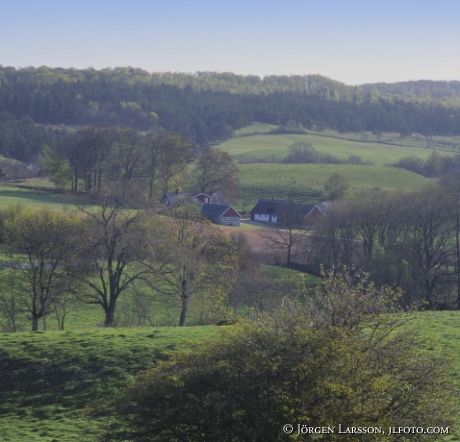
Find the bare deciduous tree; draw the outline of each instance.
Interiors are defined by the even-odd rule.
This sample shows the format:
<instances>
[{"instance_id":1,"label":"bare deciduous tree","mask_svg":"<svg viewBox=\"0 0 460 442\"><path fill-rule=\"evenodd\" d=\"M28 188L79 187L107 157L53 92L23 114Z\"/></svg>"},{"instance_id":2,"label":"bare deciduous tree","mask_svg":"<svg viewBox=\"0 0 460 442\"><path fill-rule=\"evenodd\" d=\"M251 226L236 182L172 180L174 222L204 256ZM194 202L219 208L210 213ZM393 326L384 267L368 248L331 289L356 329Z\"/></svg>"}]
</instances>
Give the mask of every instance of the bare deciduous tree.
<instances>
[{"instance_id":1,"label":"bare deciduous tree","mask_svg":"<svg viewBox=\"0 0 460 442\"><path fill-rule=\"evenodd\" d=\"M87 216L90 232L87 244L87 252L82 266L86 271L83 276L85 281L92 291L83 298L87 303L100 305L105 313L105 327L113 326L115 321L115 313L118 299L125 291L132 287L134 282L147 276L149 271L139 263L148 257L148 252L151 245L148 235L149 230L144 222L143 215L138 209L129 209L134 202L133 196L128 194L118 195L113 191L106 190L97 195L98 200L91 200L92 207L88 208L81 206L81 211Z\"/></svg>"}]
</instances>

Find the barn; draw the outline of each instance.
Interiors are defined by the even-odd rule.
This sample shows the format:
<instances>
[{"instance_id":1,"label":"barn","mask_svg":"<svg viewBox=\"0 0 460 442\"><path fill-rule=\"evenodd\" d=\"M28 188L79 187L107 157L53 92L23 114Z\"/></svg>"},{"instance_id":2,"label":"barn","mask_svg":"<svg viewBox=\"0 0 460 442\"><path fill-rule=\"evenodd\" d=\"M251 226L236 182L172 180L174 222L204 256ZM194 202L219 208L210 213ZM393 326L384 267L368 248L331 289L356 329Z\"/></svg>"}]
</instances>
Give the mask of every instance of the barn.
<instances>
[{"instance_id":1,"label":"barn","mask_svg":"<svg viewBox=\"0 0 460 442\"><path fill-rule=\"evenodd\" d=\"M250 212L251 220L260 221L283 225L290 224L296 224L300 226L311 227L318 223L324 216L324 215L318 207L314 205L307 205L299 204L294 201L277 200L273 199L269 200L259 199L258 202Z\"/></svg>"},{"instance_id":2,"label":"barn","mask_svg":"<svg viewBox=\"0 0 460 442\"><path fill-rule=\"evenodd\" d=\"M217 224L232 226L240 226L240 222L241 216L231 205L209 204L204 203L202 207L202 215L209 219Z\"/></svg>"}]
</instances>

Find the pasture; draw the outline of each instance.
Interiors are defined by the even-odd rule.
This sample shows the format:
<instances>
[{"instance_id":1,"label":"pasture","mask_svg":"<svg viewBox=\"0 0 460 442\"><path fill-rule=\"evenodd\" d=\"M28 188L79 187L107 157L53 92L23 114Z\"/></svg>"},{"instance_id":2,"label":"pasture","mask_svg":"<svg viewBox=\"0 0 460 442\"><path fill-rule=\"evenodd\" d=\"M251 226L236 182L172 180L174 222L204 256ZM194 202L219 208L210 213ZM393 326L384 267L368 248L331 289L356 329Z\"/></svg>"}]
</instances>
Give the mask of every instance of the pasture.
<instances>
[{"instance_id":1,"label":"pasture","mask_svg":"<svg viewBox=\"0 0 460 442\"><path fill-rule=\"evenodd\" d=\"M391 190L403 190L407 191L419 189L424 185L430 182L430 179L403 169L380 166L333 165L317 164L280 164L260 163L258 164L244 164L239 166L240 171L241 189L244 210L250 210L258 199L269 199L275 196L279 199L295 200L300 203L317 203L324 200L323 187L326 180L335 173L340 173L349 181L353 191L365 189L379 188Z\"/></svg>"},{"instance_id":2,"label":"pasture","mask_svg":"<svg viewBox=\"0 0 460 442\"><path fill-rule=\"evenodd\" d=\"M169 351L185 351L194 342L218 336L223 328L211 326L207 327L122 329L109 329L37 333L12 333L0 335L0 389L2 396L0 407L0 432L2 441L21 442L44 441L96 441L102 432L101 421L85 414L85 408L105 398L116 396L125 383L140 371L149 368L154 360L165 358Z\"/></svg>"},{"instance_id":3,"label":"pasture","mask_svg":"<svg viewBox=\"0 0 460 442\"><path fill-rule=\"evenodd\" d=\"M312 144L313 148L322 153L332 155L342 160L346 160L351 156L359 156L364 161L369 161L378 166L393 163L406 156L412 155L424 159L432 153L433 149L421 147L420 143L414 143L414 147L389 144L378 142L353 140L309 132L308 134L260 134L235 138L223 142L220 147L229 152L237 163L250 161L254 159L261 160L270 155L274 155L281 160L289 154L289 146L297 142L308 142ZM442 151L442 155L451 155L453 152Z\"/></svg>"},{"instance_id":4,"label":"pasture","mask_svg":"<svg viewBox=\"0 0 460 442\"><path fill-rule=\"evenodd\" d=\"M103 432L105 417L90 416L85 412L96 402L119 395L126 382L132 380L135 374L150 367L155 360L167 358L168 353L175 351L187 351L193 343L218 337L227 327L206 326L181 328L106 329L77 331L0 334L0 389L2 396L0 407L0 432L3 441L20 442L25 441L55 442L72 441L95 442ZM460 312L420 312L414 325L427 340L427 348L435 348L445 351L452 364L452 382L459 383L460 353ZM460 440L451 436L448 440Z\"/></svg>"},{"instance_id":5,"label":"pasture","mask_svg":"<svg viewBox=\"0 0 460 442\"><path fill-rule=\"evenodd\" d=\"M13 186L1 185L0 188L0 210L6 208L10 205L19 203L23 204L29 208L38 209L45 207L55 211L65 211L73 209L73 200L68 196L47 191L26 189Z\"/></svg>"}]
</instances>

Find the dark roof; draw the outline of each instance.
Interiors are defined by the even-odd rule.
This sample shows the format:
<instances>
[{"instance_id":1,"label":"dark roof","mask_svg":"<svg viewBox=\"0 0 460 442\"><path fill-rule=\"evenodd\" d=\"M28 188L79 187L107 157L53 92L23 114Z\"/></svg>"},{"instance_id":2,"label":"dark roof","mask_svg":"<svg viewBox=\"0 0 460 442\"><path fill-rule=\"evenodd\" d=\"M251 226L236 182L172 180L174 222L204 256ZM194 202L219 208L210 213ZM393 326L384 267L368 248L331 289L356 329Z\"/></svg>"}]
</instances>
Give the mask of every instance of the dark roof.
<instances>
[{"instance_id":1,"label":"dark roof","mask_svg":"<svg viewBox=\"0 0 460 442\"><path fill-rule=\"evenodd\" d=\"M202 215L210 217L219 217L225 213L228 209L232 208L237 214L241 216L231 205L209 204L203 204L202 209Z\"/></svg>"},{"instance_id":2,"label":"dark roof","mask_svg":"<svg viewBox=\"0 0 460 442\"><path fill-rule=\"evenodd\" d=\"M312 211L315 206L313 205L306 205L298 204L294 201L272 200L259 200L255 207L249 212L252 214L266 215L268 214L275 215L279 215L283 213L283 208L290 206L291 207L295 208L298 215L305 217Z\"/></svg>"},{"instance_id":3,"label":"dark roof","mask_svg":"<svg viewBox=\"0 0 460 442\"><path fill-rule=\"evenodd\" d=\"M321 213L326 216L330 211L335 209L339 209L345 205L343 202L339 202L333 201L335 202L323 202L319 204L316 206Z\"/></svg>"},{"instance_id":4,"label":"dark roof","mask_svg":"<svg viewBox=\"0 0 460 442\"><path fill-rule=\"evenodd\" d=\"M178 193L175 192L171 193L166 193L163 198L163 202L168 205L168 200L170 205L175 205L177 202L179 198L191 198L194 194L195 196L195 192L184 192Z\"/></svg>"},{"instance_id":5,"label":"dark roof","mask_svg":"<svg viewBox=\"0 0 460 442\"><path fill-rule=\"evenodd\" d=\"M252 214L274 214L275 209L277 208L279 204L282 204L293 203L288 201L274 200L265 200L259 199L257 204L256 205L250 212Z\"/></svg>"},{"instance_id":6,"label":"dark roof","mask_svg":"<svg viewBox=\"0 0 460 442\"><path fill-rule=\"evenodd\" d=\"M174 205L177 204L179 198L193 198L196 196L203 194L210 198L212 204L230 204L223 192L181 192L179 193L173 192L171 193L166 193L163 198L163 201L166 205L168 200L170 205Z\"/></svg>"}]
</instances>

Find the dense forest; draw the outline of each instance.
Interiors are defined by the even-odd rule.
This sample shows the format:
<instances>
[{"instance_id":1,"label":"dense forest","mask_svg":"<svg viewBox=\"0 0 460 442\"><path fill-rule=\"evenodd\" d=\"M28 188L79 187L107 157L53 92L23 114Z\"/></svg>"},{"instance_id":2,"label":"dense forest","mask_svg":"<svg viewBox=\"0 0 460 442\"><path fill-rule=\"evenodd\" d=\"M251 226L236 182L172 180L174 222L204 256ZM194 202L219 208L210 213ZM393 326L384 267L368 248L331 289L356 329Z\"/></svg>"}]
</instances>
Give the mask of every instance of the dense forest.
<instances>
[{"instance_id":1,"label":"dense forest","mask_svg":"<svg viewBox=\"0 0 460 442\"><path fill-rule=\"evenodd\" d=\"M6 157L28 162L36 160L37 155L42 151L44 144L54 149L65 136L65 131L42 127L35 124L32 118L26 115L18 119L10 112L4 111L0 113L0 154Z\"/></svg>"},{"instance_id":2,"label":"dense forest","mask_svg":"<svg viewBox=\"0 0 460 442\"><path fill-rule=\"evenodd\" d=\"M406 134L413 132L424 134L460 134L460 82L439 82L421 81L390 85L382 84L353 87L319 76L269 76L262 79L256 76L241 76L229 73L201 73L193 74L167 73L150 73L136 68L121 68L97 70L91 68L84 70L42 67L18 69L0 66L0 100L1 124L8 127L0 142L0 154L23 160L32 158L39 153L44 140L51 146L56 135L44 130L32 136L25 143L28 147L19 151L13 147L16 139L21 137L34 122L43 125L86 125L104 122L113 126L122 125L144 130L157 127L187 136L193 143L200 145L231 137L234 130L255 121L283 126L296 125L307 129L328 127L343 132L371 131L376 132L394 131Z\"/></svg>"}]
</instances>

